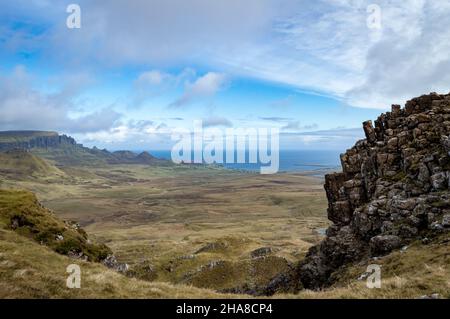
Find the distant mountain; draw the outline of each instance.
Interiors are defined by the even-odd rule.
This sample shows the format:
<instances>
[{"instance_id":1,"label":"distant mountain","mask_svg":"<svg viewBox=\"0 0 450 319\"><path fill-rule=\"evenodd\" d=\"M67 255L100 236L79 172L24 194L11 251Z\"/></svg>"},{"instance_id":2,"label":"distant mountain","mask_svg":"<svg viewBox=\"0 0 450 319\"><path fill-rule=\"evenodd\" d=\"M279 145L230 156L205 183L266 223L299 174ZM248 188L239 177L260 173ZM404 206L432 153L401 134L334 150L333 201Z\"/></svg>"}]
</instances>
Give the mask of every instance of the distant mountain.
<instances>
[{"instance_id":1,"label":"distant mountain","mask_svg":"<svg viewBox=\"0 0 450 319\"><path fill-rule=\"evenodd\" d=\"M137 155L133 152L129 151L116 151L112 153L112 155L117 163L138 164L154 164L160 162L162 163L162 160L156 158L147 152L143 152ZM111 161L114 162L114 160Z\"/></svg>"},{"instance_id":2,"label":"distant mountain","mask_svg":"<svg viewBox=\"0 0 450 319\"><path fill-rule=\"evenodd\" d=\"M147 152L141 152L136 158L137 161L141 163L150 164L155 162L156 158Z\"/></svg>"},{"instance_id":3,"label":"distant mountain","mask_svg":"<svg viewBox=\"0 0 450 319\"><path fill-rule=\"evenodd\" d=\"M0 152L5 152L18 149L25 150L51 161L60 166L85 165L91 166L93 165L116 164L141 164L145 165L154 164L170 164L165 160L157 159L148 153L144 152L138 155L130 151L119 151L111 153L105 149L101 150L95 147L89 148L77 143L73 138L66 135L60 135L56 132L42 131L8 131L4 132L0 132Z\"/></svg>"}]
</instances>

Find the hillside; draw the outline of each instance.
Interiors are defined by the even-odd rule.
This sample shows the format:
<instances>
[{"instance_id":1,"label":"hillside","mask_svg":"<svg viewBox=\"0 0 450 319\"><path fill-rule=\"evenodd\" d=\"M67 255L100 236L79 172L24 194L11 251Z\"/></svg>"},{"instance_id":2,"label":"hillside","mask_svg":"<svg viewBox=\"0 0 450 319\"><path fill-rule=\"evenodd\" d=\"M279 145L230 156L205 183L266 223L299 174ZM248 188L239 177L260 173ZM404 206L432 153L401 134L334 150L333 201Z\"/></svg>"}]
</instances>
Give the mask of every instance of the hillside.
<instances>
[{"instance_id":1,"label":"hillside","mask_svg":"<svg viewBox=\"0 0 450 319\"><path fill-rule=\"evenodd\" d=\"M182 285L176 285L160 282L152 282L131 278L133 272L126 276L106 267L101 263L88 261L72 254L68 257L54 245L57 233L67 237L81 238L80 244L86 245L85 232L67 226L76 224L62 222L37 202L32 193L17 191L0 191L0 298L244 298L249 296L233 294L220 294L211 290ZM302 290L296 294L277 294L273 298L414 298L435 295L446 298L450 298L450 287L448 281L450 274L450 254L448 250L449 232L427 242L417 241L404 249L380 258L367 260L347 268L335 274L335 283L330 287L321 291ZM381 264L383 271L383 285L381 289L366 289L364 277L367 264ZM81 269L81 289L67 289L66 284L67 274L66 269L69 264L78 264ZM13 226L14 220L21 220L22 227ZM51 241L42 241L46 237Z\"/></svg>"},{"instance_id":2,"label":"hillside","mask_svg":"<svg viewBox=\"0 0 450 319\"><path fill-rule=\"evenodd\" d=\"M220 296L208 290L195 289L191 287L175 286L163 283L151 283L129 278L105 267L102 263L112 253L109 248L104 245L92 243L88 238L86 233L75 223L61 221L50 211L41 205L31 192L16 190L0 190L0 298L178 298L198 298L207 296L214 297ZM67 266L74 263L80 265L82 272L82 289L67 289L66 284L67 275L66 270Z\"/></svg>"},{"instance_id":3,"label":"hillside","mask_svg":"<svg viewBox=\"0 0 450 319\"><path fill-rule=\"evenodd\" d=\"M64 222L60 220L49 210L41 205L33 193L27 191L17 190L0 190L0 227L4 229L10 229L21 235L34 240L42 245L44 245L61 254L75 256L78 258L93 261L104 261L112 252L106 245L92 243L84 230L80 228L78 224L74 222Z\"/></svg>"},{"instance_id":4,"label":"hillside","mask_svg":"<svg viewBox=\"0 0 450 319\"><path fill-rule=\"evenodd\" d=\"M36 178L62 178L66 174L53 165L45 160L25 150L19 149L14 149L0 153L0 175L12 179L20 179L20 180Z\"/></svg>"},{"instance_id":5,"label":"hillside","mask_svg":"<svg viewBox=\"0 0 450 319\"><path fill-rule=\"evenodd\" d=\"M152 283L127 277L98 263L77 260L58 254L46 247L8 230L0 229L0 298L129 298L222 298L233 297L229 295L221 295L208 290L185 286L177 286L164 283ZM66 280L69 275L66 271L67 265L76 264L81 267L81 289L70 289L66 287Z\"/></svg>"},{"instance_id":6,"label":"hillside","mask_svg":"<svg viewBox=\"0 0 450 319\"><path fill-rule=\"evenodd\" d=\"M0 152L12 151L17 149L26 150L38 156L49 160L59 166L100 166L108 164L132 164L151 165L156 164L169 166L170 162L156 158L146 152L138 154L128 151L110 152L106 150L101 150L95 147L89 148L77 143L74 138L64 135L60 135L56 132L38 131L6 131L0 133Z\"/></svg>"}]
</instances>

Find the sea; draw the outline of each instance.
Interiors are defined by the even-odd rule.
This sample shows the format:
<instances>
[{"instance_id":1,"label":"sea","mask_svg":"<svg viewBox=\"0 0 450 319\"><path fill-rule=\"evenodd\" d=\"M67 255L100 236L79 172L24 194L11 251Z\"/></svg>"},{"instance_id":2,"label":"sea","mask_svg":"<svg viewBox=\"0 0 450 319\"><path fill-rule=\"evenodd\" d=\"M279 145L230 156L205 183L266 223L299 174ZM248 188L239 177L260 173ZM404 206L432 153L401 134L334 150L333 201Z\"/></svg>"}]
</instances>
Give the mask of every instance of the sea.
<instances>
[{"instance_id":1,"label":"sea","mask_svg":"<svg viewBox=\"0 0 450 319\"><path fill-rule=\"evenodd\" d=\"M340 170L340 151L334 150L280 150L279 157L279 172L300 172L305 171L312 172L316 171L319 172L331 170ZM237 163L225 163L221 165L227 168L245 171L253 171L251 172L260 171L261 165L266 166L268 164ZM148 150L149 153L158 158L171 160L171 150ZM246 153L246 162L248 162L248 150Z\"/></svg>"}]
</instances>

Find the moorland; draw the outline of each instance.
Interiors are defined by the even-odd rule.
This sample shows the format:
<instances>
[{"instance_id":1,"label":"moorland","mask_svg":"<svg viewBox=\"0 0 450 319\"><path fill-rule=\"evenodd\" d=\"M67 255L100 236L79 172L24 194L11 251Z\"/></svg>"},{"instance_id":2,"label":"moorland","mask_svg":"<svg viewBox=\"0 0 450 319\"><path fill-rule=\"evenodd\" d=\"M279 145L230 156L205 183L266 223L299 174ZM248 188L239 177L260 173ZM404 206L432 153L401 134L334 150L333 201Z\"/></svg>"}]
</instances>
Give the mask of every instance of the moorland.
<instances>
[{"instance_id":1,"label":"moorland","mask_svg":"<svg viewBox=\"0 0 450 319\"><path fill-rule=\"evenodd\" d=\"M0 230L0 296L11 298L21 297L44 298L59 297L70 298L93 297L136 298L239 297L257 295L279 274L292 272L298 262L304 258L309 248L321 241L329 224L326 214L327 201L323 186L323 178L307 172L264 175L204 165L175 164L154 158L149 154L137 154L86 148L60 135L34 133L11 139L11 133L7 133L10 149L0 152L0 214L2 218ZM422 254L421 243L402 253L402 262L398 263L398 252L377 260L385 269L386 285L384 289L368 290L363 281L357 280L365 271L365 263L356 264L342 272L333 287L319 292L304 290L296 294L287 291L274 297L300 298L383 297L416 297L421 294L438 291L445 295L448 256L445 252L445 238L439 238L427 246L427 255ZM105 252L96 248L105 246L123 268L118 272L88 258L80 258L60 249L67 238L58 243L62 226L59 221L71 221L66 225L77 225L84 237L78 244L94 257ZM83 271L83 289L68 289L65 285L67 264L76 262ZM419 258L426 261L427 268L418 269L414 266ZM36 212L39 217L52 222L36 222ZM51 239L42 241L42 234ZM23 148L16 148L18 142Z\"/></svg>"}]
</instances>

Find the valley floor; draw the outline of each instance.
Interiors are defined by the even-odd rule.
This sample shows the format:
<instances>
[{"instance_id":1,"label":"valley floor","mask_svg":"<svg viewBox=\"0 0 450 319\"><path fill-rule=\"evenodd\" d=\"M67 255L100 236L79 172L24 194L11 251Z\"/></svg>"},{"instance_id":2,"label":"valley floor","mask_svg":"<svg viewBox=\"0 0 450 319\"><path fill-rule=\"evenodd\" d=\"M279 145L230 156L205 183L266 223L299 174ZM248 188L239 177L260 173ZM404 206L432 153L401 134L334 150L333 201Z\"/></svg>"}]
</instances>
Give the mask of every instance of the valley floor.
<instances>
[{"instance_id":1,"label":"valley floor","mask_svg":"<svg viewBox=\"0 0 450 319\"><path fill-rule=\"evenodd\" d=\"M108 244L120 262L129 264L128 276L117 273L100 264L71 259L6 229L0 230L0 298L239 298L251 296L231 293L248 291L255 287L267 284L275 275L286 270L304 257L308 248L323 239L323 231L328 225L326 214L326 200L321 179L299 174L283 174L268 176L197 166L167 166L155 167L131 165L114 165L103 168L61 168L64 176L59 173L53 177L16 180L3 179L0 188L22 188L35 192L42 203L53 210L59 218L79 222L92 239ZM406 249L375 260L366 260L339 273L336 284L321 292L302 291L298 294L275 295L274 298L417 298L421 296L435 294L446 298L450 298L450 263L448 232L429 244L415 243ZM382 264L382 289L367 289L365 279L357 280L365 273L367 264ZM75 262L82 268L82 289L67 289L66 284L66 266Z\"/></svg>"},{"instance_id":2,"label":"valley floor","mask_svg":"<svg viewBox=\"0 0 450 319\"><path fill-rule=\"evenodd\" d=\"M298 174L262 175L202 166L166 166L112 165L104 168L62 168L66 178L40 179L5 182L3 187L19 187L33 191L44 205L53 210L61 219L77 221L96 240L107 244L114 252L120 262L127 263L135 276L146 280L191 285L223 291L237 291L267 284L275 276L303 257L310 246L320 241L328 224L326 216L326 200L321 179Z\"/></svg>"}]
</instances>

